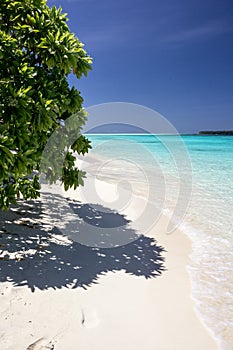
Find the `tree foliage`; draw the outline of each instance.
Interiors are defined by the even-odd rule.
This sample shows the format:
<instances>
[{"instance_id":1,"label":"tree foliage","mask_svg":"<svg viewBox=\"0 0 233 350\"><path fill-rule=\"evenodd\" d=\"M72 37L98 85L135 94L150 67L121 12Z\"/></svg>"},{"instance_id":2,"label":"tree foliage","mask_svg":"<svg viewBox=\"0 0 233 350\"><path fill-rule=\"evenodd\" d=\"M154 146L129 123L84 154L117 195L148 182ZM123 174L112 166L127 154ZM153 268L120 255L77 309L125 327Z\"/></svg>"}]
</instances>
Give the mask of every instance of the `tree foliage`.
<instances>
[{"instance_id":1,"label":"tree foliage","mask_svg":"<svg viewBox=\"0 0 233 350\"><path fill-rule=\"evenodd\" d=\"M87 74L91 67L91 59L83 48L83 45L75 35L71 33L67 24L67 16L63 13L61 8L48 7L45 0L1 0L0 5L0 157L0 208L6 209L20 197L25 199L39 197L39 175L41 158L47 142L56 129L63 128L63 149L61 144L55 146L55 153L51 153L45 168L43 169L50 182L54 182L59 179L64 183L65 189L82 184L85 174L75 167L75 158L72 154L72 150L84 154L90 147L89 141L82 135L67 150L67 141L72 124L67 127L66 123L73 114L80 112L75 120L76 130L80 131L86 119L82 106L83 100L78 90L68 85L68 74L73 73L78 78ZM56 163L54 154L65 159L60 174L55 165L51 166L50 162Z\"/></svg>"}]
</instances>

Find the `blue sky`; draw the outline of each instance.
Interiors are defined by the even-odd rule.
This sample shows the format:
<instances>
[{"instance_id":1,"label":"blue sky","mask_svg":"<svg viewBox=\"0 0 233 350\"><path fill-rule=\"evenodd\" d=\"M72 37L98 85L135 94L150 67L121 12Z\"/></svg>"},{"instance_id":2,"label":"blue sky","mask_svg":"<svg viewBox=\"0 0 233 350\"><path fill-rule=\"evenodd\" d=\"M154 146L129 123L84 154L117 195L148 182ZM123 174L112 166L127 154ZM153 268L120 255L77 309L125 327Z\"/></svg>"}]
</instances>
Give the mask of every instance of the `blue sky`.
<instances>
[{"instance_id":1,"label":"blue sky","mask_svg":"<svg viewBox=\"0 0 233 350\"><path fill-rule=\"evenodd\" d=\"M125 102L136 103L156 110L169 120L181 133L189 133L209 129L233 129L233 0L227 0L119 0L49 0L48 5L62 6L63 10L68 13L70 28L79 38L85 44L85 48L93 58L93 71L89 73L88 77L80 80L70 79L71 83L79 89L85 101L83 106L88 107L97 104L111 102Z\"/></svg>"}]
</instances>

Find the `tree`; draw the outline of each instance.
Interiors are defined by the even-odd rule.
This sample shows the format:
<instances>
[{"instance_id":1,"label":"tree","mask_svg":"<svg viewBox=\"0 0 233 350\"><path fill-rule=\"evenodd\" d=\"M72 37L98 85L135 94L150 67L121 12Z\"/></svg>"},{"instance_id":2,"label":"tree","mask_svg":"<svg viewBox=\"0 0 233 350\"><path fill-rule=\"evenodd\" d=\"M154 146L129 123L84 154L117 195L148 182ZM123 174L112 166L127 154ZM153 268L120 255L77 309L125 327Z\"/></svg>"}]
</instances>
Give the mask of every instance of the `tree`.
<instances>
[{"instance_id":1,"label":"tree","mask_svg":"<svg viewBox=\"0 0 233 350\"><path fill-rule=\"evenodd\" d=\"M59 127L64 129L64 138L69 138L69 132L72 128L70 117L79 111L79 116L75 119L76 127L80 131L86 119L82 106L83 100L78 90L73 87L69 87L68 76L71 72L78 78L87 74L91 67L91 59L83 48L83 45L68 28L66 14L62 14L62 8L48 7L45 0L1 0L0 5L0 141L0 208L5 209L9 208L10 203L15 203L20 196L26 199L39 197L39 183L40 163L44 148L50 137ZM85 174L76 167L73 152L85 154L91 146L89 140L81 134L68 150L66 141L62 148L60 144L57 150L57 158L66 155L62 168L61 180L66 190L70 187L82 185ZM58 178L60 173L56 168L56 157L51 154L46 166L43 170L50 182L55 182ZM48 162L54 162L53 166Z\"/></svg>"}]
</instances>

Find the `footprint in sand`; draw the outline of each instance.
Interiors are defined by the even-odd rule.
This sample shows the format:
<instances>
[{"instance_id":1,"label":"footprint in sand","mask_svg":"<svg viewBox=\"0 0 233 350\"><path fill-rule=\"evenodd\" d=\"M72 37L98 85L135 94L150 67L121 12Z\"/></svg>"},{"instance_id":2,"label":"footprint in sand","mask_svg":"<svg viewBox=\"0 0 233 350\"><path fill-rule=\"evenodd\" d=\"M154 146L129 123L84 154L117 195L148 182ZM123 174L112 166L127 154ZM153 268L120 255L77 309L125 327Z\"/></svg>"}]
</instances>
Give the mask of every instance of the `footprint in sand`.
<instances>
[{"instance_id":1,"label":"footprint in sand","mask_svg":"<svg viewBox=\"0 0 233 350\"><path fill-rule=\"evenodd\" d=\"M82 325L86 328L92 328L96 327L99 323L99 319L95 310L89 307L86 307L82 309L82 322L81 320Z\"/></svg>"},{"instance_id":2,"label":"footprint in sand","mask_svg":"<svg viewBox=\"0 0 233 350\"><path fill-rule=\"evenodd\" d=\"M52 341L49 341L45 338L41 338L37 340L28 346L26 350L53 350L54 348L54 343L53 345Z\"/></svg>"}]
</instances>

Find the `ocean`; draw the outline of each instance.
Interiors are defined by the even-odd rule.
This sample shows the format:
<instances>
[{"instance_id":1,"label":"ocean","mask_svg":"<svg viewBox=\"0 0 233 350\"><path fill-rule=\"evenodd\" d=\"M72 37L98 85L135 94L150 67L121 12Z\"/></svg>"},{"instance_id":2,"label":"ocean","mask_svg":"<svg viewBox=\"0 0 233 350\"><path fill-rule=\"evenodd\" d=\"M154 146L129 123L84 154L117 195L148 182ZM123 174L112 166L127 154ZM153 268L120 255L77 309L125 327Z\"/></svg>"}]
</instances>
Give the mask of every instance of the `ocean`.
<instances>
[{"instance_id":1,"label":"ocean","mask_svg":"<svg viewBox=\"0 0 233 350\"><path fill-rule=\"evenodd\" d=\"M233 260L233 143L233 136L169 135L131 134L92 134L87 136L92 142L92 150L89 156L99 160L94 166L97 171L97 178L120 184L137 195L145 197L149 201L154 202L158 209L152 221L155 222L160 213L164 213L171 217L171 223L168 234L172 234L175 225L179 225L192 241L192 248L191 261L188 268L192 284L192 295L195 300L198 313L202 320L221 344L221 348L225 350L233 349L233 280L232 276Z\"/></svg>"}]
</instances>

